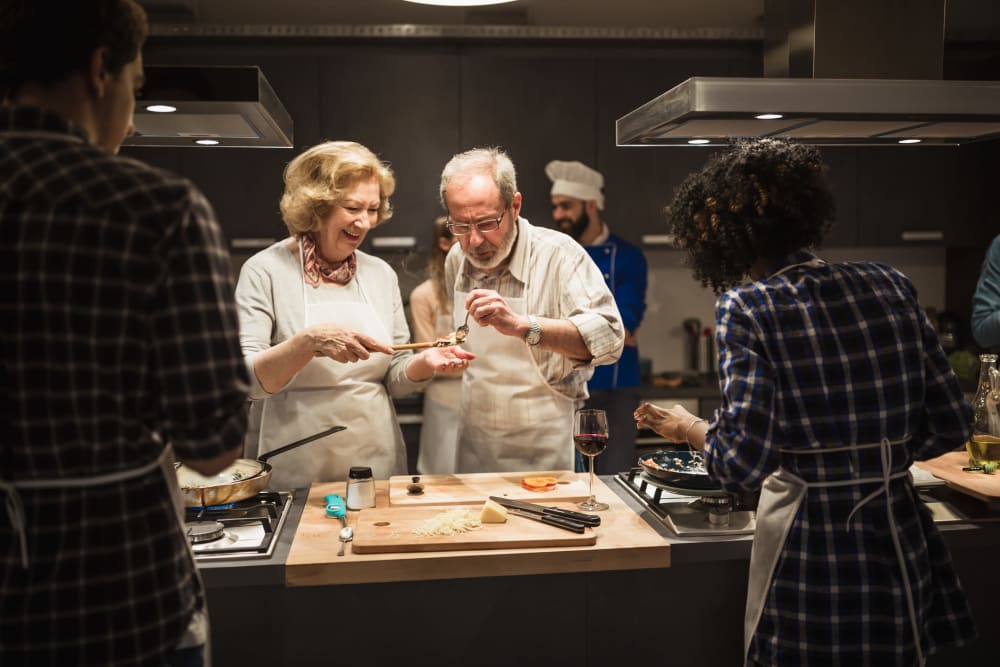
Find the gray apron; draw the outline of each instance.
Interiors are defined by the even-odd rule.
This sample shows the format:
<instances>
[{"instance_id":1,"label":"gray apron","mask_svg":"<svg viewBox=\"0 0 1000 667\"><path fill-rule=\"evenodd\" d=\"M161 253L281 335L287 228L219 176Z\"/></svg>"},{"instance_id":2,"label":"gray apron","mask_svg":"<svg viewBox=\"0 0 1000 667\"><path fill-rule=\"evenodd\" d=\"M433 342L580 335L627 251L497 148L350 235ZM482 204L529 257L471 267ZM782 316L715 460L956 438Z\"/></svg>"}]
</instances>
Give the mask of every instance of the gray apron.
<instances>
[{"instance_id":1,"label":"gray apron","mask_svg":"<svg viewBox=\"0 0 1000 667\"><path fill-rule=\"evenodd\" d=\"M137 468L117 471L105 474L71 478L36 479L14 482L0 482L0 491L5 497L6 512L19 543L22 567L28 568L30 563L25 532L23 506L17 489L54 489L95 487L139 478L157 469L163 474L173 502L176 517L182 534L186 532L184 526L184 505L173 463L172 447L166 444L156 459ZM194 566L195 579L203 602L203 607L195 609L189 624L176 649L204 645L204 665L211 666L210 636L207 615L204 608L204 587L198 568ZM190 543L184 540L193 563L194 558Z\"/></svg>"},{"instance_id":2,"label":"gray apron","mask_svg":"<svg viewBox=\"0 0 1000 667\"><path fill-rule=\"evenodd\" d=\"M884 494L886 498L886 516L901 573L918 660L922 665L925 660L920 647L918 626L911 585L906 568L906 560L899 540L898 531L891 507L890 481L911 475L908 470L891 474L891 448L908 440L893 442L885 439L879 443L855 445L825 449L799 450L780 449L783 454L804 456L879 447L882 454L882 472L881 476L819 482L808 482L781 467L766 479L762 488L757 510L756 527L752 548L744 628L744 660L748 659L752 639L760 620L776 568L788 536L808 489L880 483L877 489L860 500L853 508L846 521L848 529L855 513L871 500Z\"/></svg>"}]
</instances>

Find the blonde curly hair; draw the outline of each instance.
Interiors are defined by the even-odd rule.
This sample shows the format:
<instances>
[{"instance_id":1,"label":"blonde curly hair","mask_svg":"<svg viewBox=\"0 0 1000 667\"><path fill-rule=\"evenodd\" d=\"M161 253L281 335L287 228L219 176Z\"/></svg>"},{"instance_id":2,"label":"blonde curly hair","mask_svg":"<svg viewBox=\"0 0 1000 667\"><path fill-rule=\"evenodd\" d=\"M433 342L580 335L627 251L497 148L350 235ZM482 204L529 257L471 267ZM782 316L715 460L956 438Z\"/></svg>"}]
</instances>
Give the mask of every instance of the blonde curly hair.
<instances>
[{"instance_id":1,"label":"blonde curly hair","mask_svg":"<svg viewBox=\"0 0 1000 667\"><path fill-rule=\"evenodd\" d=\"M389 200L395 189L395 179L391 168L366 147L358 143L346 141L329 141L309 148L290 162L285 168L283 176L285 187L280 203L280 210L284 223L292 236L318 231L320 224L328 215L333 204L340 200L348 189L362 181L377 179L380 187L380 203L376 225L384 224L392 215L392 207Z\"/></svg>"}]
</instances>

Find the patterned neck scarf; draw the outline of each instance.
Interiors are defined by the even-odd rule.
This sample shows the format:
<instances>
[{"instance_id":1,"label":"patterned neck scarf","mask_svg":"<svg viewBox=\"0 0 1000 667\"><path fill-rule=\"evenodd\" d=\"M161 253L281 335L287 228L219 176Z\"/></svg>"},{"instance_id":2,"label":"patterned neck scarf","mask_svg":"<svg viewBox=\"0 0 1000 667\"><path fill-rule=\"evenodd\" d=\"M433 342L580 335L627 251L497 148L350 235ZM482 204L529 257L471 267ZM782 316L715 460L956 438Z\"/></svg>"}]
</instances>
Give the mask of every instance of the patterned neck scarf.
<instances>
[{"instance_id":1,"label":"patterned neck scarf","mask_svg":"<svg viewBox=\"0 0 1000 667\"><path fill-rule=\"evenodd\" d=\"M340 285L345 285L356 275L357 263L355 252L339 263L334 265L324 260L318 252L315 238L313 234L301 234L299 238L303 254L305 279L310 286L317 287L322 282L334 283Z\"/></svg>"}]
</instances>

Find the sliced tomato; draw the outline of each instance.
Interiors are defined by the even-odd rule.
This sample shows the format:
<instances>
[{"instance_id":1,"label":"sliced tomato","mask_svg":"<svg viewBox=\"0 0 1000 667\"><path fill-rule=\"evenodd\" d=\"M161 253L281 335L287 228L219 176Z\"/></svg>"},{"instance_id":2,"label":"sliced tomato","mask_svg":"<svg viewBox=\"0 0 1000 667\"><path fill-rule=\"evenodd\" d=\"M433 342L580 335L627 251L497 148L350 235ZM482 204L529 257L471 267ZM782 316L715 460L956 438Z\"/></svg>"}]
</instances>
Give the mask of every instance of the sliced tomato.
<instances>
[{"instance_id":1,"label":"sliced tomato","mask_svg":"<svg viewBox=\"0 0 1000 667\"><path fill-rule=\"evenodd\" d=\"M537 476L535 477L530 477L522 478L521 483L522 487L534 491L545 491L554 489L559 481L555 478L550 476Z\"/></svg>"}]
</instances>

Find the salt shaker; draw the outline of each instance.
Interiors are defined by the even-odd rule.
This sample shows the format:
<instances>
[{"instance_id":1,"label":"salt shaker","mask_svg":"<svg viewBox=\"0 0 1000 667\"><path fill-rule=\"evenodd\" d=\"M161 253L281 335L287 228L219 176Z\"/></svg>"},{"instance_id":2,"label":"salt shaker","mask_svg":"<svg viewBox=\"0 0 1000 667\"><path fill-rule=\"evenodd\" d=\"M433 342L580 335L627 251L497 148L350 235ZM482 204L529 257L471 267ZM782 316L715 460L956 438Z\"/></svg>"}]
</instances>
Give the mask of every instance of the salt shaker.
<instances>
[{"instance_id":1,"label":"salt shaker","mask_svg":"<svg viewBox=\"0 0 1000 667\"><path fill-rule=\"evenodd\" d=\"M371 468L364 466L355 466L350 468L348 478L346 505L349 510L358 510L375 506L375 491Z\"/></svg>"}]
</instances>

